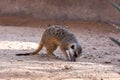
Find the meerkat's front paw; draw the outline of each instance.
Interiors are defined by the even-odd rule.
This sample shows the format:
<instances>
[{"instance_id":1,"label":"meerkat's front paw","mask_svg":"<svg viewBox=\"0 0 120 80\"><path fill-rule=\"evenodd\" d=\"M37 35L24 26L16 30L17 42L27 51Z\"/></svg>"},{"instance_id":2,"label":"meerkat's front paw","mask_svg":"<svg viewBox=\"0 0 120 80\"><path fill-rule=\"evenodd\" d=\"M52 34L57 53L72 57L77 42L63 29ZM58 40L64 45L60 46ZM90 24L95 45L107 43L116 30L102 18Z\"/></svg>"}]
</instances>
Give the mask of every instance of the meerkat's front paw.
<instances>
[{"instance_id":1,"label":"meerkat's front paw","mask_svg":"<svg viewBox=\"0 0 120 80\"><path fill-rule=\"evenodd\" d=\"M60 59L60 55L56 55L55 53L52 53L52 56L58 59Z\"/></svg>"}]
</instances>

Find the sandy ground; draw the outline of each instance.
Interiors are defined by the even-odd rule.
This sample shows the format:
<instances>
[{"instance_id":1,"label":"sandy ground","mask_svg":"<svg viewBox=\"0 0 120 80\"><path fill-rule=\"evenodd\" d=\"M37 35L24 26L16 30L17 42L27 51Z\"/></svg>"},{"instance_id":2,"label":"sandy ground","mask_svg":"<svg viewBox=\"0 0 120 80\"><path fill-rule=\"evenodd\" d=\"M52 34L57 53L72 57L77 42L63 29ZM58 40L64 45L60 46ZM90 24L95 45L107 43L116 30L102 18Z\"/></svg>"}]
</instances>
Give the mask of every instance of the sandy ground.
<instances>
[{"instance_id":1,"label":"sandy ground","mask_svg":"<svg viewBox=\"0 0 120 80\"><path fill-rule=\"evenodd\" d=\"M69 26L68 29L74 33L81 44L83 49L83 51L82 56L78 58L76 62L73 62L65 61L63 56L62 53L59 48L54 52L59 55L63 59L48 58L46 57L41 55L41 53L46 53L45 49L43 48L39 54L32 56L15 56L15 54L20 53L30 52L37 48L40 39L45 27L40 25L38 26L40 27L18 26L7 26L1 25L0 28L0 76L0 80L120 80L120 47L115 44L110 40L109 39L110 36L120 40L120 32L118 31L113 27L107 24L97 23L82 22L79 22L75 23L64 23L64 25Z\"/></svg>"}]
</instances>

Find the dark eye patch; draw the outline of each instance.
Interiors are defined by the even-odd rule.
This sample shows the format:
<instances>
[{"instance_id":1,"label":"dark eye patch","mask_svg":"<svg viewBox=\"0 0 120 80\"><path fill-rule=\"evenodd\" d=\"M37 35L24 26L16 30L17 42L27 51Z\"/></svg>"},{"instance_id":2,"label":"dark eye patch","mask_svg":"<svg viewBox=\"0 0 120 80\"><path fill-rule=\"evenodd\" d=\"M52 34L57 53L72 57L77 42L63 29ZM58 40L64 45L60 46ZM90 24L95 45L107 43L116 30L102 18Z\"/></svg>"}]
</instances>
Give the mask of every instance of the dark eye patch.
<instances>
[{"instance_id":1,"label":"dark eye patch","mask_svg":"<svg viewBox=\"0 0 120 80\"><path fill-rule=\"evenodd\" d=\"M71 49L74 49L75 46L73 45L72 44Z\"/></svg>"}]
</instances>

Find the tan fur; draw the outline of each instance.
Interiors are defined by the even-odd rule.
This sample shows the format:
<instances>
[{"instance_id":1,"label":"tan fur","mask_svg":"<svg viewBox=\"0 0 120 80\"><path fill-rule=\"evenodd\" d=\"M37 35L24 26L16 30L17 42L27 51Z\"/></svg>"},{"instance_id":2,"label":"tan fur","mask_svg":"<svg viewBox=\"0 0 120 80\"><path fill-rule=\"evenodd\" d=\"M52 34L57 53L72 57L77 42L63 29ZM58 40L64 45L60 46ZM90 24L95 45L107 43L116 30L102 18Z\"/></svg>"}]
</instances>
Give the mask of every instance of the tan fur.
<instances>
[{"instance_id":1,"label":"tan fur","mask_svg":"<svg viewBox=\"0 0 120 80\"><path fill-rule=\"evenodd\" d=\"M75 34L70 33L67 29L58 25L54 25L49 27L44 31L44 32L41 39L40 43L38 47L35 51L30 53L25 53L29 55L34 55L38 53L43 47L44 46L45 47L47 51L47 55L49 56L56 50L59 45L61 49L66 57L68 58L68 53L67 55L66 50L70 50L69 49L72 44L76 44L74 45L78 48L74 50L80 52L78 54L76 53L78 55L80 55L82 50L81 47L76 38L74 35ZM73 58L74 59L70 59L68 60L75 61L75 58L77 57L73 56L72 56ZM73 55L71 54L70 52L70 55ZM74 53L72 54L74 55Z\"/></svg>"}]
</instances>

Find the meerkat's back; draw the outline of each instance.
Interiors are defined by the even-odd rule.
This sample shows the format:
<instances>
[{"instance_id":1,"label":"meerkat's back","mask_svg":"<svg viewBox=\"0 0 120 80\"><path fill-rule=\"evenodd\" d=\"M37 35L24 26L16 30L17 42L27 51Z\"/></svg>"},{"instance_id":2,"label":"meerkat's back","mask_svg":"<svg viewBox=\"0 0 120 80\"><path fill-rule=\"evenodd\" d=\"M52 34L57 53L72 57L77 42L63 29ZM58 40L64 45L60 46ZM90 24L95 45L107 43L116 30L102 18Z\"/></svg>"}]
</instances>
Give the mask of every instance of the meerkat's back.
<instances>
[{"instance_id":1,"label":"meerkat's back","mask_svg":"<svg viewBox=\"0 0 120 80\"><path fill-rule=\"evenodd\" d=\"M42 36L43 41L47 43L49 40L52 40L58 43L60 43L64 37L68 35L69 33L67 29L58 25L54 25L49 27L44 31L44 32Z\"/></svg>"}]
</instances>

